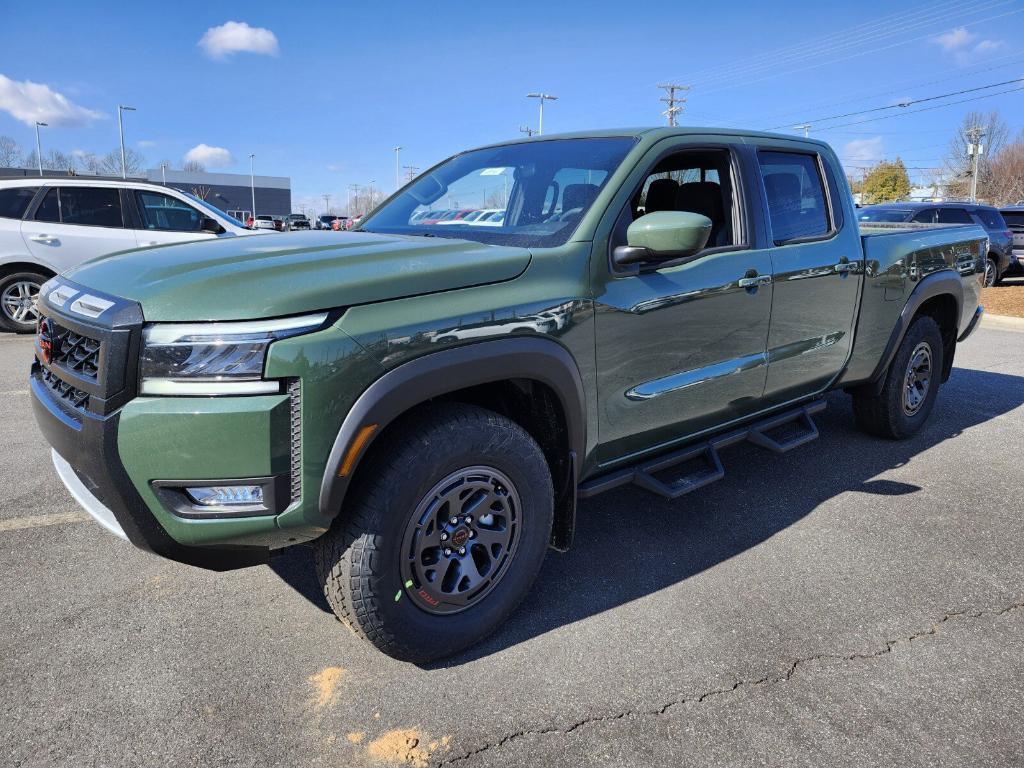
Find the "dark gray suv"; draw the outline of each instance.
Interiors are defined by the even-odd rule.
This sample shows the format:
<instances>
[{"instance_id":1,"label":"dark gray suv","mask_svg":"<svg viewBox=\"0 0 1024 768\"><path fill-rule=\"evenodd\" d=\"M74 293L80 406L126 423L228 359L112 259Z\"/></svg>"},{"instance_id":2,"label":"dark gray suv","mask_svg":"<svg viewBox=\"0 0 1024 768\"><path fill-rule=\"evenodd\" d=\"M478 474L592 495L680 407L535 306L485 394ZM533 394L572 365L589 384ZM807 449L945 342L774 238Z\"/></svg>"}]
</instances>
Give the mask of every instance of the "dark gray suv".
<instances>
[{"instance_id":1,"label":"dark gray suv","mask_svg":"<svg viewBox=\"0 0 1024 768\"><path fill-rule=\"evenodd\" d=\"M990 287L996 284L1005 276L1013 273L1013 269L1020 264L1013 256L1014 236L999 210L990 206L964 202L895 202L864 207L858 210L858 220L862 222L883 223L897 223L906 222L932 225L939 224L977 224L984 228L989 238L990 244L985 276L985 286Z\"/></svg>"}]
</instances>

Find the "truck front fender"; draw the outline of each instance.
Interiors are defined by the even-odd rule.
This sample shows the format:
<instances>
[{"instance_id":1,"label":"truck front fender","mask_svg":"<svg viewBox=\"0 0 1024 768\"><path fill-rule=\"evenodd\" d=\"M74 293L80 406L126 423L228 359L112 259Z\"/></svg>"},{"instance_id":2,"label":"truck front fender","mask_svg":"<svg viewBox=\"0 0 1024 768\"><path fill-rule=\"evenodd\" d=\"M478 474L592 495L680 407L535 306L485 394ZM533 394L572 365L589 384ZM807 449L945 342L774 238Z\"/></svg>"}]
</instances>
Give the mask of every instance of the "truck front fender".
<instances>
[{"instance_id":1,"label":"truck front fender","mask_svg":"<svg viewBox=\"0 0 1024 768\"><path fill-rule=\"evenodd\" d=\"M340 509L352 477L373 441L396 418L410 409L431 399L473 386L511 379L526 379L538 381L550 387L559 399L567 428L570 451L577 457L585 456L586 436L586 405L582 380L575 361L568 351L556 342L541 338L514 338L487 341L432 353L400 365L379 378L361 394L345 418L331 449L322 483L319 500L320 512L326 516L335 516ZM355 442L361 433L372 424L377 426L369 432L369 439ZM341 472L347 457L350 471ZM578 473L579 462L574 462L574 474ZM578 476L570 479L574 490ZM347 456L351 449L355 457Z\"/></svg>"}]
</instances>

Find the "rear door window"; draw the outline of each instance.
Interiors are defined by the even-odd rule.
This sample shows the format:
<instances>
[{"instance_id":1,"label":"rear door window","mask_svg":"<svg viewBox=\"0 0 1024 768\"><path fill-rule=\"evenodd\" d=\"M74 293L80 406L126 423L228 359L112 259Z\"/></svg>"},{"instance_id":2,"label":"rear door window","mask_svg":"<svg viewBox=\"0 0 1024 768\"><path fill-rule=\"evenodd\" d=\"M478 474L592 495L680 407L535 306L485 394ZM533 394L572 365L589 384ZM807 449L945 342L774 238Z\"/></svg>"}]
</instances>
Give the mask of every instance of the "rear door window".
<instances>
[{"instance_id":1,"label":"rear door window","mask_svg":"<svg viewBox=\"0 0 1024 768\"><path fill-rule=\"evenodd\" d=\"M14 187L0 190L0 218L19 219L23 217L28 206L36 194L38 187Z\"/></svg>"},{"instance_id":2,"label":"rear door window","mask_svg":"<svg viewBox=\"0 0 1024 768\"><path fill-rule=\"evenodd\" d=\"M911 221L915 223L930 224L934 224L936 221L936 209L927 209L919 212L912 217Z\"/></svg>"},{"instance_id":3,"label":"rear door window","mask_svg":"<svg viewBox=\"0 0 1024 768\"><path fill-rule=\"evenodd\" d=\"M107 187L75 187L60 187L60 208L61 222L65 224L119 228L124 228L119 189Z\"/></svg>"},{"instance_id":4,"label":"rear door window","mask_svg":"<svg viewBox=\"0 0 1024 768\"><path fill-rule=\"evenodd\" d=\"M940 208L938 211L937 222L945 224L970 224L974 223L967 211L959 208Z\"/></svg>"},{"instance_id":5,"label":"rear door window","mask_svg":"<svg viewBox=\"0 0 1024 768\"><path fill-rule=\"evenodd\" d=\"M828 236L831 230L827 199L817 160L813 155L769 151L758 154L769 211L769 217L774 241L777 246L788 241Z\"/></svg>"}]
</instances>

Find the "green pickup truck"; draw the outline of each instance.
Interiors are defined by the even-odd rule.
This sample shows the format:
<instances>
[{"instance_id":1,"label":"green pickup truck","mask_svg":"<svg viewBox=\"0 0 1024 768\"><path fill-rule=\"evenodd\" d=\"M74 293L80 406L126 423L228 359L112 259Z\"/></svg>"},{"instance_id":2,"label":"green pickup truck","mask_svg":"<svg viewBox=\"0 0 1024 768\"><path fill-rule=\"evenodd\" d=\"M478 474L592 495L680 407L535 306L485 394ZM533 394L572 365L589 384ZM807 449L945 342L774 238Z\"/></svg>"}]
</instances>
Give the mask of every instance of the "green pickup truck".
<instances>
[{"instance_id":1,"label":"green pickup truck","mask_svg":"<svg viewBox=\"0 0 1024 768\"><path fill-rule=\"evenodd\" d=\"M348 627L394 657L421 662L454 653L495 630L527 593L548 550L570 547L579 500L628 483L673 499L722 477L721 449L744 440L781 453L817 437L814 417L829 390L847 391L859 426L883 438L906 438L922 427L952 366L956 346L976 328L988 243L977 226L859 228L841 165L826 143L743 131L662 128L582 133L510 142L457 154L398 191L349 234L303 233L180 244L114 254L85 263L49 281L41 292L31 390L34 410L59 476L79 503L108 530L147 550L188 564L219 570L265 562L284 547L311 542L317 573L331 607ZM503 210L494 227L437 211Z\"/></svg>"}]
</instances>

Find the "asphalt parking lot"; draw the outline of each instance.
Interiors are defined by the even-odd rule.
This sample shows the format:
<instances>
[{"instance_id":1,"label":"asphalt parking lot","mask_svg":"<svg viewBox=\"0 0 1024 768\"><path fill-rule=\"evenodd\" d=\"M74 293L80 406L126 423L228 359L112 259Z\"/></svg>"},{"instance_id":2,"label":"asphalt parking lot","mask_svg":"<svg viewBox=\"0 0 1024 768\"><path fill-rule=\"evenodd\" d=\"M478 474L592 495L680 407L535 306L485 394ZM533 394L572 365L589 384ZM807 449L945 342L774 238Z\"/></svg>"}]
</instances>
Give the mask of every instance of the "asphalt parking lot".
<instances>
[{"instance_id":1,"label":"asphalt parking lot","mask_svg":"<svg viewBox=\"0 0 1024 768\"><path fill-rule=\"evenodd\" d=\"M215 575L139 553L86 519L57 480L31 416L25 378L32 347L29 338L0 337L0 441L4 444L0 525L0 764L13 766L412 765L508 766L911 765L1018 765L1024 763L1024 450L1024 333L983 328L959 352L957 366L925 431L906 443L881 442L855 432L845 395L833 395L819 421L821 440L780 458L742 445L724 453L727 479L673 503L628 488L582 503L574 550L550 554L534 591L508 625L471 652L425 669L393 661L353 638L333 617L316 589L308 550L292 550L269 566Z\"/></svg>"}]
</instances>

